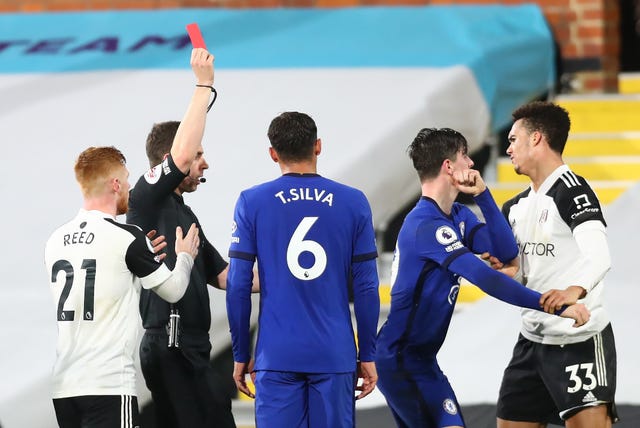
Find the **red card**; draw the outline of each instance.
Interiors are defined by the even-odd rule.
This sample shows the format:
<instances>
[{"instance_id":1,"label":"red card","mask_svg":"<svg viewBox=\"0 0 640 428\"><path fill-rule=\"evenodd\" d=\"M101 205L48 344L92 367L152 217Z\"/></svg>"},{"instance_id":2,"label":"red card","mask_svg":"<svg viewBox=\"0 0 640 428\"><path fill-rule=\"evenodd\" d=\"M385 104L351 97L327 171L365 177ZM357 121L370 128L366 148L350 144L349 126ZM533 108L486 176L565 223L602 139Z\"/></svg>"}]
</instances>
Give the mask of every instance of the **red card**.
<instances>
[{"instance_id":1,"label":"red card","mask_svg":"<svg viewBox=\"0 0 640 428\"><path fill-rule=\"evenodd\" d=\"M202 48L207 49L203 38L201 32L197 23L191 23L186 26L193 48Z\"/></svg>"}]
</instances>

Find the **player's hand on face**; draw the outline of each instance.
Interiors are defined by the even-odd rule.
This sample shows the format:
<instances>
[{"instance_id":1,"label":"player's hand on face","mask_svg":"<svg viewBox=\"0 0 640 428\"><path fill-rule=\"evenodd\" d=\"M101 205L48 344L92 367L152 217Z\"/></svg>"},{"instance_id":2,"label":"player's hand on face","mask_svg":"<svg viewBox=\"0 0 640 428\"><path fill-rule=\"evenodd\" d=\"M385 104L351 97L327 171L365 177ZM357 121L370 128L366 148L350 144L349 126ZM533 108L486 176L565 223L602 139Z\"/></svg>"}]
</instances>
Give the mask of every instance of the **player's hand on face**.
<instances>
[{"instance_id":1,"label":"player's hand on face","mask_svg":"<svg viewBox=\"0 0 640 428\"><path fill-rule=\"evenodd\" d=\"M192 224L186 236L183 237L182 229L179 225L176 229L176 239L175 248L176 254L183 252L187 252L195 259L198 253L199 246L200 242L199 235L199 230L194 222Z\"/></svg>"},{"instance_id":2,"label":"player's hand on face","mask_svg":"<svg viewBox=\"0 0 640 428\"><path fill-rule=\"evenodd\" d=\"M149 239L153 248L153 252L158 255L158 259L161 261L166 258L166 253L165 253L157 254L167 246L166 240L164 235L160 235L156 237L158 231L154 230L150 230L146 235Z\"/></svg>"},{"instance_id":3,"label":"player's hand on face","mask_svg":"<svg viewBox=\"0 0 640 428\"><path fill-rule=\"evenodd\" d=\"M355 399L358 400L363 398L371 393L375 388L378 378L376 367L374 362L358 362L357 370L357 374L358 380L362 379L361 384L357 385L355 389L360 392Z\"/></svg>"},{"instance_id":4,"label":"player's hand on face","mask_svg":"<svg viewBox=\"0 0 640 428\"><path fill-rule=\"evenodd\" d=\"M239 391L251 398L255 398L255 396L248 387L246 381L246 375L248 372L248 363L244 362L235 362L234 365L233 378L237 388Z\"/></svg>"},{"instance_id":5,"label":"player's hand on face","mask_svg":"<svg viewBox=\"0 0 640 428\"><path fill-rule=\"evenodd\" d=\"M486 188L486 185L479 172L479 171L471 169L456 169L452 171L452 179L455 186L460 192L476 196L483 192Z\"/></svg>"},{"instance_id":6,"label":"player's hand on face","mask_svg":"<svg viewBox=\"0 0 640 428\"><path fill-rule=\"evenodd\" d=\"M191 56L191 66L196 78L197 84L202 85L208 85L212 86L214 82L214 69L213 64L215 57L203 48L193 48Z\"/></svg>"},{"instance_id":7,"label":"player's hand on face","mask_svg":"<svg viewBox=\"0 0 640 428\"><path fill-rule=\"evenodd\" d=\"M564 310L560 316L564 318L569 318L575 321L572 327L579 327L583 325L588 321L590 317L590 313L584 304L578 303L571 305Z\"/></svg>"},{"instance_id":8,"label":"player's hand on face","mask_svg":"<svg viewBox=\"0 0 640 428\"><path fill-rule=\"evenodd\" d=\"M553 313L561 308L565 305L572 305L576 303L579 298L581 298L584 291L581 287L576 286L572 286L564 290L553 289L546 292L540 297L540 304L544 311L548 313Z\"/></svg>"}]
</instances>

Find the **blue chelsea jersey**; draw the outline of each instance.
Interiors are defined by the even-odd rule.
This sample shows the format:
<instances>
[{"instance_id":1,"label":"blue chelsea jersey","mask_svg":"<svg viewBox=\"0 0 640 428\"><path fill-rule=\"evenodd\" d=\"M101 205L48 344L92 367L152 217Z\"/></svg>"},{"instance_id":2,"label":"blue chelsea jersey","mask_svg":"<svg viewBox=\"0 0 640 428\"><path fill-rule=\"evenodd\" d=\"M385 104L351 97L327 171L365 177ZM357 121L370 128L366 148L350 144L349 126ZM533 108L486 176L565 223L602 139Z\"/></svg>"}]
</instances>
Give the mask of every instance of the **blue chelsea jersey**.
<instances>
[{"instance_id":1,"label":"blue chelsea jersey","mask_svg":"<svg viewBox=\"0 0 640 428\"><path fill-rule=\"evenodd\" d=\"M434 360L445 338L458 295L460 277L447 269L451 262L463 254L469 253L467 241L482 224L466 206L455 203L450 215L444 214L432 199L423 196L405 219L398 236L392 271L391 307L388 319L381 329L378 337L376 362L379 367L385 369L403 368L409 370L423 370L427 361Z\"/></svg>"},{"instance_id":2,"label":"blue chelsea jersey","mask_svg":"<svg viewBox=\"0 0 640 428\"><path fill-rule=\"evenodd\" d=\"M256 259L260 282L260 312L255 369L260 370L311 372L347 372L355 369L356 349L349 305L349 282L353 281L354 294L365 293L378 299L376 264L365 280L352 278L353 264L373 260L377 255L371 211L365 195L358 190L314 174L287 174L273 181L256 186L241 193L236 206L229 255L231 259L227 303L236 361L248 353L245 327L247 311L236 307L238 292L247 297L247 274L239 280L239 270L247 270ZM375 323L358 327L371 330L369 343L359 344L370 354L375 347ZM367 309L374 312L377 321L378 306ZM234 263L237 259L252 263Z\"/></svg>"}]
</instances>

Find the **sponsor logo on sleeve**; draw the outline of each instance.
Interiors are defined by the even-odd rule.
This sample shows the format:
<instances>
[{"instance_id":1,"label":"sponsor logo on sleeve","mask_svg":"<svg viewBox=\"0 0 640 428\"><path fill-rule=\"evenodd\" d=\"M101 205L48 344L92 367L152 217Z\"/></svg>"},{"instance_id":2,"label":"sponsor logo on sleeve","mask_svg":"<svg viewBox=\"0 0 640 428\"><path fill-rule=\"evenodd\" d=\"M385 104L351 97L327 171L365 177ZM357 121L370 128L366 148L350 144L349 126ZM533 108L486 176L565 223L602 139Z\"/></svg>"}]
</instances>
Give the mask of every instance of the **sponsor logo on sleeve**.
<instances>
[{"instance_id":1,"label":"sponsor logo on sleeve","mask_svg":"<svg viewBox=\"0 0 640 428\"><path fill-rule=\"evenodd\" d=\"M231 239L231 243L239 244L240 242L240 237L236 236L233 236L233 235L237 230L237 224L234 220L232 223L231 230L231 235L232 233Z\"/></svg>"},{"instance_id":2,"label":"sponsor logo on sleeve","mask_svg":"<svg viewBox=\"0 0 640 428\"><path fill-rule=\"evenodd\" d=\"M162 170L165 175L168 175L171 171L168 158L165 158L162 163Z\"/></svg>"},{"instance_id":3,"label":"sponsor logo on sleeve","mask_svg":"<svg viewBox=\"0 0 640 428\"><path fill-rule=\"evenodd\" d=\"M580 209L585 208L592 205L588 198L589 197L585 194L581 194L573 199L577 209Z\"/></svg>"},{"instance_id":4,"label":"sponsor logo on sleeve","mask_svg":"<svg viewBox=\"0 0 640 428\"><path fill-rule=\"evenodd\" d=\"M593 205L586 194L581 194L573 199L577 209L580 211L571 215L571 219L575 219L580 216L586 213L596 213L600 212L599 207Z\"/></svg>"},{"instance_id":5,"label":"sponsor logo on sleeve","mask_svg":"<svg viewBox=\"0 0 640 428\"><path fill-rule=\"evenodd\" d=\"M435 236L437 241L445 247L445 251L450 252L458 249L463 247L462 243L458 239L456 232L450 226L444 225L437 228Z\"/></svg>"}]
</instances>

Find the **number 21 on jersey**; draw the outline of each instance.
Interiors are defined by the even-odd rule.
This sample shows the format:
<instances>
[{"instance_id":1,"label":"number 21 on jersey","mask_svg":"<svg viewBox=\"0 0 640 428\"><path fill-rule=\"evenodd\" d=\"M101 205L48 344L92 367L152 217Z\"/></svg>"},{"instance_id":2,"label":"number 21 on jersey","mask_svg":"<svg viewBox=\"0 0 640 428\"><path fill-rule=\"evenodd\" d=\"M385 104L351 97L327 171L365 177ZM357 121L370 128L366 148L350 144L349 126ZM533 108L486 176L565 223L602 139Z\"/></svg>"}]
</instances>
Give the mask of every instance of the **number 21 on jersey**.
<instances>
[{"instance_id":1,"label":"number 21 on jersey","mask_svg":"<svg viewBox=\"0 0 640 428\"><path fill-rule=\"evenodd\" d=\"M57 309L57 321L73 321L75 317L75 310L65 310L64 305L71 291L74 281L74 269L71 263L66 260L57 260L52 267L51 280L52 283L57 282L57 276L61 271L65 271L65 280L58 304ZM96 259L84 259L82 263L81 269L86 270L84 289L84 297L83 320L92 321L94 316L94 289L95 283Z\"/></svg>"}]
</instances>

